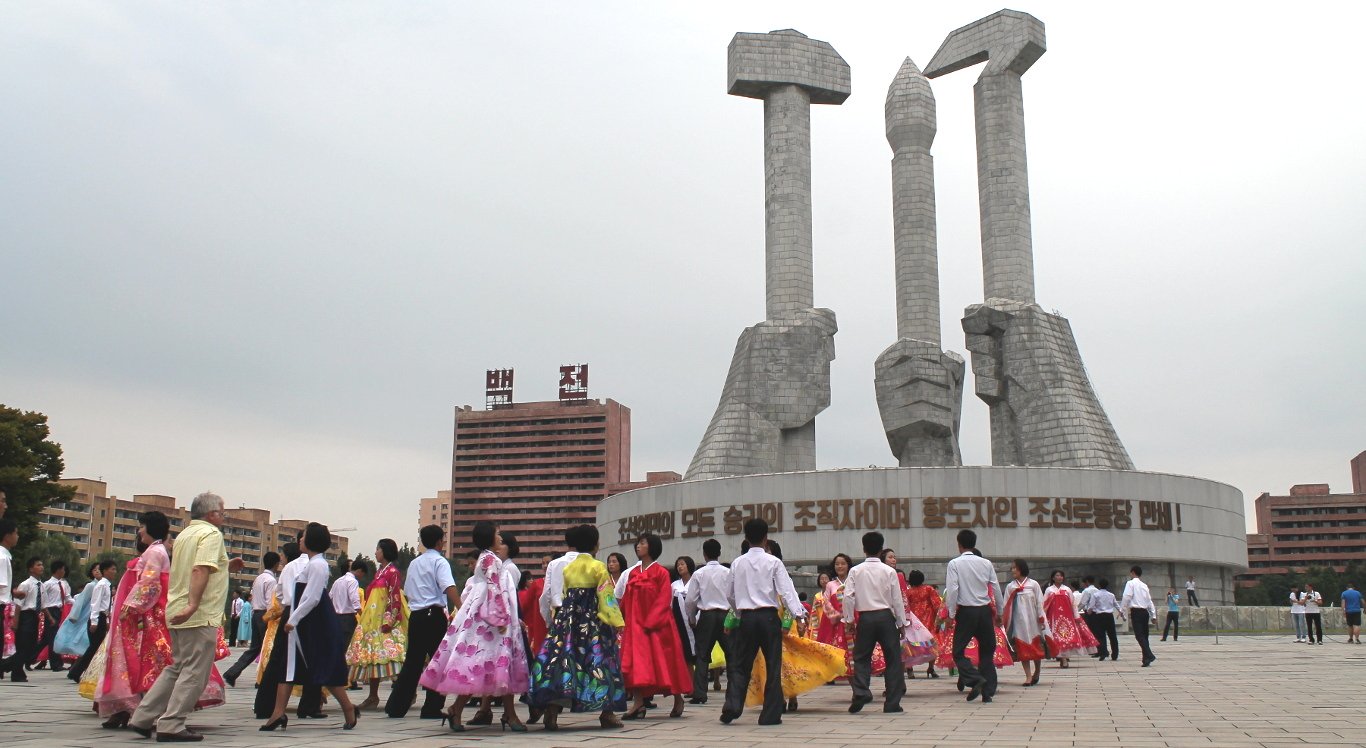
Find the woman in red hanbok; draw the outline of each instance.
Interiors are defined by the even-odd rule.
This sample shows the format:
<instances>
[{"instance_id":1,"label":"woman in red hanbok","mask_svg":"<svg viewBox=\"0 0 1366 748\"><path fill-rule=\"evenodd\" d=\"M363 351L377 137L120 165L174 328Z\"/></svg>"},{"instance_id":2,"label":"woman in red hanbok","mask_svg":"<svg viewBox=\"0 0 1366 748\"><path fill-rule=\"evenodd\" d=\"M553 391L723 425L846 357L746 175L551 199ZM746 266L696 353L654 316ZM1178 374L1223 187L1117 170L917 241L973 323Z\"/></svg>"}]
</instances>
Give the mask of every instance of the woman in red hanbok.
<instances>
[{"instance_id":1,"label":"woman in red hanbok","mask_svg":"<svg viewBox=\"0 0 1366 748\"><path fill-rule=\"evenodd\" d=\"M623 719L639 719L645 716L646 698L656 694L672 694L675 702L670 717L680 717L684 710L684 695L692 692L692 673L685 659L671 607L673 596L670 573L656 561L662 550L662 541L657 535L645 534L636 542L635 549L640 562L622 574L615 589L625 621L621 659L624 682L633 699L632 708L624 715Z\"/></svg>"},{"instance_id":2,"label":"woman in red hanbok","mask_svg":"<svg viewBox=\"0 0 1366 748\"><path fill-rule=\"evenodd\" d=\"M1036 581L1029 578L1029 565L1022 559L1015 559L1012 563L1013 578L1004 591L1005 599L1002 615L1015 658L1022 665L1025 675L1024 687L1036 686L1039 681L1041 662L1047 655L1044 638L1047 633L1046 620L1042 604L1043 593Z\"/></svg>"},{"instance_id":3,"label":"woman in red hanbok","mask_svg":"<svg viewBox=\"0 0 1366 748\"><path fill-rule=\"evenodd\" d=\"M927 626L934 628L937 614L942 605L942 601L936 589L932 586L925 584L924 572L914 568L908 576L908 583L903 592L907 610L912 613ZM935 669L935 662L929 662L926 675L931 678L938 678L939 676ZM914 671L908 670L912 678Z\"/></svg>"},{"instance_id":4,"label":"woman in red hanbok","mask_svg":"<svg viewBox=\"0 0 1366 748\"><path fill-rule=\"evenodd\" d=\"M113 619L107 639L105 667L95 688L94 700L100 715L107 718L102 726L109 729L124 727L146 692L152 687L163 668L172 663L172 652L165 610L168 595L170 557L164 542L169 530L169 521L162 512L150 511L139 516L139 546L145 548L139 557L129 562L112 602ZM224 683L216 668L212 668L210 681L195 708L204 708L225 703Z\"/></svg>"},{"instance_id":5,"label":"woman in red hanbok","mask_svg":"<svg viewBox=\"0 0 1366 748\"><path fill-rule=\"evenodd\" d=\"M830 640L822 642L845 650L846 670L845 677L852 677L854 635L856 616L852 614L846 616L844 609L844 586L849 572L853 565L851 557L841 553L835 556L831 565L836 577L826 586L824 598L824 622L829 621L831 625ZM886 661L880 646L875 646L872 657L872 675L880 675L885 671Z\"/></svg>"},{"instance_id":6,"label":"woman in red hanbok","mask_svg":"<svg viewBox=\"0 0 1366 748\"><path fill-rule=\"evenodd\" d=\"M518 592L518 600L521 620L525 628L529 644L529 655L534 659L547 635L548 628L547 623L541 615L539 601L544 589L545 580L543 575L551 557L547 556L543 559L542 570L542 577L530 581L527 586Z\"/></svg>"},{"instance_id":7,"label":"woman in red hanbok","mask_svg":"<svg viewBox=\"0 0 1366 748\"><path fill-rule=\"evenodd\" d=\"M936 666L944 668L956 668L953 658L953 640L955 621L948 617L947 606L942 604L936 615L937 624L938 656L935 662ZM998 670L1014 664L1003 626L995 626L994 630L996 646L992 661ZM970 639L964 655L975 665L980 665L977 639ZM997 615L1000 609L989 586L988 592L993 618ZM958 682L958 691L964 691L965 685L960 672Z\"/></svg>"},{"instance_id":8,"label":"woman in red hanbok","mask_svg":"<svg viewBox=\"0 0 1366 748\"><path fill-rule=\"evenodd\" d=\"M1070 657L1094 654L1098 649L1098 644L1093 634L1077 614L1073 600L1072 590L1065 584L1065 574L1060 570L1053 570L1051 577L1052 582L1045 592L1043 606L1051 634L1048 639L1049 647L1062 668L1068 668Z\"/></svg>"}]
</instances>

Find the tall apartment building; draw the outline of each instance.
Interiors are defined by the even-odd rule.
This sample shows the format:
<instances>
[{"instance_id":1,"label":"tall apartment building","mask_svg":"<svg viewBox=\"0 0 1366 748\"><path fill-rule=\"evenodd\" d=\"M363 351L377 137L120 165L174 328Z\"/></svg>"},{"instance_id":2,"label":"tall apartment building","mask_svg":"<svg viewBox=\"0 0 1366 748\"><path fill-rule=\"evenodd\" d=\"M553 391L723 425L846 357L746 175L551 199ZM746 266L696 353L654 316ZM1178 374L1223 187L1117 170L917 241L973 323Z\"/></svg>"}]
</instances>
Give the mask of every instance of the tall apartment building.
<instances>
[{"instance_id":1,"label":"tall apartment building","mask_svg":"<svg viewBox=\"0 0 1366 748\"><path fill-rule=\"evenodd\" d=\"M422 501L420 524L427 524L447 506L449 522L442 522L451 538L449 546L453 555L468 544L470 526L478 519L489 519L515 534L521 546L519 567L535 572L542 556L563 553L563 530L569 525L596 522L596 506L608 493L608 485L630 482L630 409L610 399L602 401L585 399L503 404L488 410L475 410L468 406L457 408L455 418L452 481L448 505L443 494Z\"/></svg>"},{"instance_id":2,"label":"tall apartment building","mask_svg":"<svg viewBox=\"0 0 1366 748\"><path fill-rule=\"evenodd\" d=\"M1313 566L1332 567L1341 573L1349 563L1366 562L1366 450L1351 460L1353 491L1348 494L1333 494L1328 484L1304 484L1291 487L1288 495L1278 496L1263 493L1254 502L1258 532L1247 535L1249 573L1238 576L1238 583L1245 585L1254 584L1263 574L1283 574Z\"/></svg>"},{"instance_id":3,"label":"tall apartment building","mask_svg":"<svg viewBox=\"0 0 1366 748\"><path fill-rule=\"evenodd\" d=\"M131 555L136 553L138 518L143 512L156 510L168 515L173 538L190 520L188 508L177 507L175 497L160 495L135 495L129 500L107 495L107 482L96 480L77 478L59 480L62 485L72 486L77 490L71 500L50 505L39 514L39 528L66 536L86 559L92 559L108 549ZM234 586L249 587L252 579L260 572L261 559L266 551L278 551L284 543L292 542L309 521L286 519L272 523L270 510L254 508L226 508L222 529L229 556L241 556L245 563L243 570L232 576ZM349 539L333 533L331 549L323 555L331 562L348 553Z\"/></svg>"}]
</instances>

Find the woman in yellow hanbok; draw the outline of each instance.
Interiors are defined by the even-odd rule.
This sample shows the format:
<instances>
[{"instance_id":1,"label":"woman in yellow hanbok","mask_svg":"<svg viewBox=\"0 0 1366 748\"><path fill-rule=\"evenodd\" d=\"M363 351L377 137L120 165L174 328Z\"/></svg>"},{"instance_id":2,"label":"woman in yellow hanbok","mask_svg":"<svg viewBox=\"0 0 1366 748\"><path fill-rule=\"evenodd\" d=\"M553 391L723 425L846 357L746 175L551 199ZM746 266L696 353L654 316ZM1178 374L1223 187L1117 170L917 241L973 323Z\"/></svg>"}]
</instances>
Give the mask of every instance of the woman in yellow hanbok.
<instances>
[{"instance_id":1,"label":"woman in yellow hanbok","mask_svg":"<svg viewBox=\"0 0 1366 748\"><path fill-rule=\"evenodd\" d=\"M350 678L353 683L369 683L370 695L357 707L362 710L376 709L379 704L379 685L381 681L394 679L401 668L407 648L407 633L409 612L397 569L394 565L398 553L395 540L386 538L379 541L374 556L381 567L366 590L359 624L347 649L346 660L351 669Z\"/></svg>"},{"instance_id":2,"label":"woman in yellow hanbok","mask_svg":"<svg viewBox=\"0 0 1366 748\"><path fill-rule=\"evenodd\" d=\"M817 590L812 599L807 627L804 635L808 638L814 640L819 640L819 631L824 619L824 591L831 579L831 575L823 571L818 574L817 585Z\"/></svg>"}]
</instances>

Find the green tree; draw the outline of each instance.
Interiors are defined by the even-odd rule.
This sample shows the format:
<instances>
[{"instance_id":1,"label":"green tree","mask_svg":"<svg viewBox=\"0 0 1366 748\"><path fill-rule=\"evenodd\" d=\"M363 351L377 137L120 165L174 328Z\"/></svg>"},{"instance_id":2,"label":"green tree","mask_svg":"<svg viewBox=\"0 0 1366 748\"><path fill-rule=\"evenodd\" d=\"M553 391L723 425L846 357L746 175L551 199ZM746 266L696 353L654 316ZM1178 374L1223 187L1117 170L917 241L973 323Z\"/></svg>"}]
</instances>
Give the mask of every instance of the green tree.
<instances>
[{"instance_id":1,"label":"green tree","mask_svg":"<svg viewBox=\"0 0 1366 748\"><path fill-rule=\"evenodd\" d=\"M101 552L93 559L91 559L91 563L101 563L107 561L113 562L117 569L115 578L105 577L110 579L115 589L117 588L117 576L121 576L125 571L128 562L134 555L122 551L110 549Z\"/></svg>"},{"instance_id":2,"label":"green tree","mask_svg":"<svg viewBox=\"0 0 1366 748\"><path fill-rule=\"evenodd\" d=\"M406 571L411 561L419 555L416 549L406 542L398 549L398 557L394 562L396 567L400 574L406 575Z\"/></svg>"},{"instance_id":3,"label":"green tree","mask_svg":"<svg viewBox=\"0 0 1366 748\"><path fill-rule=\"evenodd\" d=\"M350 559L346 553L342 553L338 557L337 561L332 567L330 571L330 578L329 582L334 582L339 578L349 571L351 562Z\"/></svg>"},{"instance_id":4,"label":"green tree","mask_svg":"<svg viewBox=\"0 0 1366 748\"><path fill-rule=\"evenodd\" d=\"M78 549L64 535L38 530L36 534L15 553L15 559L21 563L34 556L42 558L49 575L54 561L60 560L66 563L68 569L67 580L73 590L79 590L88 580Z\"/></svg>"},{"instance_id":5,"label":"green tree","mask_svg":"<svg viewBox=\"0 0 1366 748\"><path fill-rule=\"evenodd\" d=\"M4 518L15 520L20 530L20 550L37 537L40 510L52 503L69 499L74 495L75 488L56 484L64 469L61 446L49 440L50 432L45 414L35 412L26 412L0 404L0 490L6 494L8 508Z\"/></svg>"}]
</instances>

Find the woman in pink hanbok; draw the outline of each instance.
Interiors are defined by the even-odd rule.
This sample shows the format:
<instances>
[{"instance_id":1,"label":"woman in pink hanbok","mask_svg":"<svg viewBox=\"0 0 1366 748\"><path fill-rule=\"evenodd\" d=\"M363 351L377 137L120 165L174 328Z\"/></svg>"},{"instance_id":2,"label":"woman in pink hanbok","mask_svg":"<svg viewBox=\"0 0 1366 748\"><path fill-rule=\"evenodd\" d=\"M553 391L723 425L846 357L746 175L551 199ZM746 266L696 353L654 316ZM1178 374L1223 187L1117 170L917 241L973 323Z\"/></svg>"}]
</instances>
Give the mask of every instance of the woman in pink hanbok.
<instances>
[{"instance_id":1,"label":"woman in pink hanbok","mask_svg":"<svg viewBox=\"0 0 1366 748\"><path fill-rule=\"evenodd\" d=\"M139 547L145 547L140 556L129 563L112 602L113 619L108 637L104 668L96 685L94 698L99 714L107 718L101 726L111 729L124 727L146 692L152 687L161 671L172 662L170 637L165 611L168 593L170 557L164 542L169 532L169 521L162 512L150 511L139 516ZM210 681L197 703L197 709L224 704L224 683L214 667Z\"/></svg>"},{"instance_id":2,"label":"woman in pink hanbok","mask_svg":"<svg viewBox=\"0 0 1366 748\"><path fill-rule=\"evenodd\" d=\"M1051 575L1052 584L1045 590L1043 606L1049 630L1048 644L1052 655L1057 658L1060 667L1068 668L1070 658L1090 655L1098 650L1098 642L1077 613L1074 605L1072 591L1065 583L1065 574L1060 570L1054 570Z\"/></svg>"},{"instance_id":3,"label":"woman in pink hanbok","mask_svg":"<svg viewBox=\"0 0 1366 748\"><path fill-rule=\"evenodd\" d=\"M420 678L420 685L440 693L458 695L446 718L452 731L463 731L462 712L469 699L486 696L502 698L503 707L502 724L516 732L526 732L526 727L515 711L515 696L528 692L530 684L529 668L517 616L516 590L508 576L502 573L503 564L498 554L503 542L494 524L487 521L475 522L472 533L473 543L480 552L474 570L461 595L462 604L451 622L445 637Z\"/></svg>"}]
</instances>

